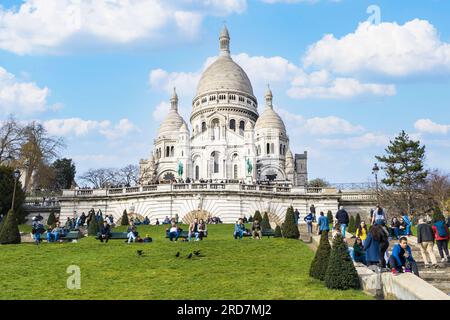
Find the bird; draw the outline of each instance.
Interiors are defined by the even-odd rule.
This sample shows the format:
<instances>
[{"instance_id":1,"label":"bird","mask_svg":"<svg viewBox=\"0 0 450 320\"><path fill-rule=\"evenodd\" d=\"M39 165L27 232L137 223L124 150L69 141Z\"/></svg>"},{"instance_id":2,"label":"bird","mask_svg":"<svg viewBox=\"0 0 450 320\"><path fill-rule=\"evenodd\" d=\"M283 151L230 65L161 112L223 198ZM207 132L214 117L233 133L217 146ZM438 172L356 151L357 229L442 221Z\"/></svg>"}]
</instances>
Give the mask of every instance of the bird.
<instances>
[{"instance_id":1,"label":"bird","mask_svg":"<svg viewBox=\"0 0 450 320\"><path fill-rule=\"evenodd\" d=\"M191 259L193 255L191 252L187 257L187 259Z\"/></svg>"},{"instance_id":2,"label":"bird","mask_svg":"<svg viewBox=\"0 0 450 320\"><path fill-rule=\"evenodd\" d=\"M136 253L140 256L142 256L144 252L142 251L144 250L137 250Z\"/></svg>"},{"instance_id":3,"label":"bird","mask_svg":"<svg viewBox=\"0 0 450 320\"><path fill-rule=\"evenodd\" d=\"M200 250L195 251L193 253L197 256L201 255L200 254Z\"/></svg>"},{"instance_id":4,"label":"bird","mask_svg":"<svg viewBox=\"0 0 450 320\"><path fill-rule=\"evenodd\" d=\"M175 256L178 257L180 256L180 252L177 252Z\"/></svg>"}]
</instances>

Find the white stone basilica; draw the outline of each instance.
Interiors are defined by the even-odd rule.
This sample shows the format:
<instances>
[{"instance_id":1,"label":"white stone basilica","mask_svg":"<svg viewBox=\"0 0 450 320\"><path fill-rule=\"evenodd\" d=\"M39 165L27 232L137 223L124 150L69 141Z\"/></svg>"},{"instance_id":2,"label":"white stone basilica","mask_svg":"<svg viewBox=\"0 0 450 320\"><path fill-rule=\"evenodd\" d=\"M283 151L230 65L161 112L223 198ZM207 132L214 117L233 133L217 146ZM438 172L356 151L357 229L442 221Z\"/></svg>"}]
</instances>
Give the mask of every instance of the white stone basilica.
<instances>
[{"instance_id":1,"label":"white stone basilica","mask_svg":"<svg viewBox=\"0 0 450 320\"><path fill-rule=\"evenodd\" d=\"M258 103L253 91L252 85L246 73L230 56L230 38L228 30L225 26L220 35L220 56L204 72L198 84L196 95L193 100L190 120L192 131L188 130L188 125L178 112L178 98L175 89L171 98L171 108L166 118L161 124L149 159L140 161L142 184L188 178L193 181L206 180L239 180L249 182L260 180L271 180L289 183L296 186L304 186L307 182L307 153L293 155L289 147L289 139L283 121L274 109L272 104L273 96L269 87L265 95L265 106L261 116L258 112Z\"/></svg>"}]
</instances>

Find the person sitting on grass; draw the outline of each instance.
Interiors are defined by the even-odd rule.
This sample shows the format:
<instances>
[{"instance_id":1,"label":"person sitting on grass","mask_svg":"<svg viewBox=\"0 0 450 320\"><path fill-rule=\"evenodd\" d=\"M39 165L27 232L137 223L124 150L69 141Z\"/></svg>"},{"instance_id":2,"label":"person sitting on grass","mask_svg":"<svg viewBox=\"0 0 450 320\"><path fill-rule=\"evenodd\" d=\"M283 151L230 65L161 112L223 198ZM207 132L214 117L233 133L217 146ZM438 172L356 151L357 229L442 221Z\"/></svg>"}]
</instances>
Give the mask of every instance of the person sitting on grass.
<instances>
[{"instance_id":1,"label":"person sitting on grass","mask_svg":"<svg viewBox=\"0 0 450 320\"><path fill-rule=\"evenodd\" d=\"M366 225L364 221L361 221L360 226L359 225L356 231L356 237L359 237L363 242L367 237L367 229Z\"/></svg>"},{"instance_id":2,"label":"person sitting on grass","mask_svg":"<svg viewBox=\"0 0 450 320\"><path fill-rule=\"evenodd\" d=\"M146 234L144 238L143 237L143 241L144 243L148 243L152 242L152 239L149 234Z\"/></svg>"},{"instance_id":3,"label":"person sitting on grass","mask_svg":"<svg viewBox=\"0 0 450 320\"><path fill-rule=\"evenodd\" d=\"M160 223L158 219L159 218L156 218L155 225L160 225Z\"/></svg>"},{"instance_id":4,"label":"person sitting on grass","mask_svg":"<svg viewBox=\"0 0 450 320\"><path fill-rule=\"evenodd\" d=\"M204 220L200 218L198 226L199 238L201 240L205 237L207 236L207 226Z\"/></svg>"},{"instance_id":5,"label":"person sitting on grass","mask_svg":"<svg viewBox=\"0 0 450 320\"><path fill-rule=\"evenodd\" d=\"M103 220L103 225L101 226L100 231L98 235L98 238L102 243L105 239L106 244L111 236L110 226L105 219L105 221L104 222Z\"/></svg>"},{"instance_id":6,"label":"person sitting on grass","mask_svg":"<svg viewBox=\"0 0 450 320\"><path fill-rule=\"evenodd\" d=\"M355 262L359 262L365 264L366 266L365 248L364 250L363 241L360 237L355 238L355 242L353 248L354 257L353 257Z\"/></svg>"},{"instance_id":7,"label":"person sitting on grass","mask_svg":"<svg viewBox=\"0 0 450 320\"><path fill-rule=\"evenodd\" d=\"M240 240L241 238L242 240L245 229L245 226L241 217L236 223L234 227L234 239L236 239L239 237Z\"/></svg>"},{"instance_id":8,"label":"person sitting on grass","mask_svg":"<svg viewBox=\"0 0 450 320\"><path fill-rule=\"evenodd\" d=\"M32 227L32 232L36 245L38 245L41 241L41 234L45 232L45 230L44 226L40 220L36 217L33 218Z\"/></svg>"},{"instance_id":9,"label":"person sitting on grass","mask_svg":"<svg viewBox=\"0 0 450 320\"><path fill-rule=\"evenodd\" d=\"M177 241L179 237L179 229L176 224L175 222L172 222L170 229L168 231L169 240L172 241L173 241L174 238L176 242Z\"/></svg>"},{"instance_id":10,"label":"person sitting on grass","mask_svg":"<svg viewBox=\"0 0 450 320\"><path fill-rule=\"evenodd\" d=\"M188 240L191 241L193 234L195 237L195 241L199 241L198 221L198 220L196 217L193 222L189 225L188 236Z\"/></svg>"},{"instance_id":11,"label":"person sitting on grass","mask_svg":"<svg viewBox=\"0 0 450 320\"><path fill-rule=\"evenodd\" d=\"M163 222L163 224L170 224L171 222L168 216L166 216Z\"/></svg>"},{"instance_id":12,"label":"person sitting on grass","mask_svg":"<svg viewBox=\"0 0 450 320\"><path fill-rule=\"evenodd\" d=\"M146 216L143 222L144 225L149 225L150 223L150 221L148 217Z\"/></svg>"},{"instance_id":13,"label":"person sitting on grass","mask_svg":"<svg viewBox=\"0 0 450 320\"><path fill-rule=\"evenodd\" d=\"M409 245L408 246L408 241L406 237L401 237L398 244L394 245L393 250L392 248L392 253L389 259L389 265L394 276L398 275L399 273L403 272L403 267L405 270L405 272L413 272L417 276L419 276L417 265L412 255L411 249Z\"/></svg>"},{"instance_id":14,"label":"person sitting on grass","mask_svg":"<svg viewBox=\"0 0 450 320\"><path fill-rule=\"evenodd\" d=\"M127 231L127 235L128 239L127 242L130 243L131 241L135 242L138 234L137 229L133 222L131 221L130 220L129 225Z\"/></svg>"},{"instance_id":15,"label":"person sitting on grass","mask_svg":"<svg viewBox=\"0 0 450 320\"><path fill-rule=\"evenodd\" d=\"M251 230L252 234L252 238L255 239L256 239L257 236L259 240L260 238L261 240L262 236L261 225L257 218L252 224Z\"/></svg>"}]
</instances>

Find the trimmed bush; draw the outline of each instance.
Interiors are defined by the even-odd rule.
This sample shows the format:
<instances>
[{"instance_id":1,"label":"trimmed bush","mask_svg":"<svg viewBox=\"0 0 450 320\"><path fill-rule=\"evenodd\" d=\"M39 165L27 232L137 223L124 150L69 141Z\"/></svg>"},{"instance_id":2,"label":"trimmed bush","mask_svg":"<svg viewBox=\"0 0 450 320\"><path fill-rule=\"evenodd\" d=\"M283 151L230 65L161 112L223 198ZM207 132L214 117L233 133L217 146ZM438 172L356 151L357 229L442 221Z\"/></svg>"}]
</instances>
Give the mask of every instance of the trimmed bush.
<instances>
[{"instance_id":1,"label":"trimmed bush","mask_svg":"<svg viewBox=\"0 0 450 320\"><path fill-rule=\"evenodd\" d=\"M2 226L0 232L0 244L20 244L21 242L21 238L18 226L18 220L14 211L10 210L9 210L7 214L2 223Z\"/></svg>"},{"instance_id":2,"label":"trimmed bush","mask_svg":"<svg viewBox=\"0 0 450 320\"><path fill-rule=\"evenodd\" d=\"M318 279L322 281L324 280L328 265L330 255L331 251L331 247L329 241L327 232L322 232L320 243L310 267L309 275L314 278Z\"/></svg>"},{"instance_id":3,"label":"trimmed bush","mask_svg":"<svg viewBox=\"0 0 450 320\"><path fill-rule=\"evenodd\" d=\"M356 230L357 229L358 229L361 223L361 218L359 213L357 213L355 220L355 232Z\"/></svg>"},{"instance_id":4,"label":"trimmed bush","mask_svg":"<svg viewBox=\"0 0 450 320\"><path fill-rule=\"evenodd\" d=\"M261 223L262 230L270 230L271 228L269 219L268 214L269 213L265 212L263 217Z\"/></svg>"},{"instance_id":5,"label":"trimmed bush","mask_svg":"<svg viewBox=\"0 0 450 320\"><path fill-rule=\"evenodd\" d=\"M49 215L48 219L47 220L47 225L53 227L51 228L55 227L56 223L56 218L53 210L52 210Z\"/></svg>"},{"instance_id":6,"label":"trimmed bush","mask_svg":"<svg viewBox=\"0 0 450 320\"><path fill-rule=\"evenodd\" d=\"M100 229L100 225L97 221L95 217L96 216L93 216L88 226L88 235L91 236L96 236Z\"/></svg>"},{"instance_id":7,"label":"trimmed bush","mask_svg":"<svg viewBox=\"0 0 450 320\"><path fill-rule=\"evenodd\" d=\"M279 225L277 225L274 232L274 237L278 237L276 238L282 237L282 234L281 229Z\"/></svg>"},{"instance_id":8,"label":"trimmed bush","mask_svg":"<svg viewBox=\"0 0 450 320\"><path fill-rule=\"evenodd\" d=\"M360 289L360 283L357 272L355 268L352 260L349 254L347 245L343 241L342 235L338 234L334 238L330 256L324 280L327 288L332 289L344 290L351 289Z\"/></svg>"},{"instance_id":9,"label":"trimmed bush","mask_svg":"<svg viewBox=\"0 0 450 320\"><path fill-rule=\"evenodd\" d=\"M287 210L285 221L283 225L282 233L284 238L298 239L300 235L299 232L298 227L295 223L294 210L292 206L290 206Z\"/></svg>"},{"instance_id":10,"label":"trimmed bush","mask_svg":"<svg viewBox=\"0 0 450 320\"><path fill-rule=\"evenodd\" d=\"M333 215L331 210L328 210L327 213L327 218L329 223L332 224L333 224Z\"/></svg>"},{"instance_id":11,"label":"trimmed bush","mask_svg":"<svg viewBox=\"0 0 450 320\"><path fill-rule=\"evenodd\" d=\"M128 216L126 209L125 209L123 213L123 215L121 221L121 225L123 226L127 226L129 225L129 221Z\"/></svg>"},{"instance_id":12,"label":"trimmed bush","mask_svg":"<svg viewBox=\"0 0 450 320\"><path fill-rule=\"evenodd\" d=\"M262 218L261 214L259 210L258 210L256 211L255 212L255 213L253 217L253 221L258 220L261 224L262 222Z\"/></svg>"},{"instance_id":13,"label":"trimmed bush","mask_svg":"<svg viewBox=\"0 0 450 320\"><path fill-rule=\"evenodd\" d=\"M348 228L348 232L349 232L354 234L356 231L355 223L355 219L354 216L350 216Z\"/></svg>"}]
</instances>

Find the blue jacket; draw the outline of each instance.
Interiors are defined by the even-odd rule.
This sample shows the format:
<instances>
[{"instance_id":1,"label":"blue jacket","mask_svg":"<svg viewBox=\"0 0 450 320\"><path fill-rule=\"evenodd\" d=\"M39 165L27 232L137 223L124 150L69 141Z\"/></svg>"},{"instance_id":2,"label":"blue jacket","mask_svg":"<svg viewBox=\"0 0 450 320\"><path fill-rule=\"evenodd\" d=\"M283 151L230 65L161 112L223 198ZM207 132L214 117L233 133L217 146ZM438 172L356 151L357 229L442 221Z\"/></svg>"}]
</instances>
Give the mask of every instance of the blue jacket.
<instances>
[{"instance_id":1,"label":"blue jacket","mask_svg":"<svg viewBox=\"0 0 450 320\"><path fill-rule=\"evenodd\" d=\"M400 253L401 249L400 244L395 244L392 250L392 254L391 254L395 259L399 267L400 266L404 264L402 263L406 260L405 259L404 257L400 257ZM412 262L414 260L412 256L411 249L409 245L408 244L405 250L409 255L408 260ZM401 259L402 258L404 259Z\"/></svg>"},{"instance_id":2,"label":"blue jacket","mask_svg":"<svg viewBox=\"0 0 450 320\"><path fill-rule=\"evenodd\" d=\"M245 226L244 224L240 225L241 224L236 223L234 227L234 231L235 233L240 232L244 232L245 230Z\"/></svg>"},{"instance_id":3,"label":"blue jacket","mask_svg":"<svg viewBox=\"0 0 450 320\"><path fill-rule=\"evenodd\" d=\"M380 259L380 242L373 239L370 233L368 233L366 239L363 244L366 251L366 260L369 262L378 262Z\"/></svg>"},{"instance_id":4,"label":"blue jacket","mask_svg":"<svg viewBox=\"0 0 450 320\"><path fill-rule=\"evenodd\" d=\"M406 225L409 226L411 225L411 222L408 216L406 215L402 216L402 217Z\"/></svg>"},{"instance_id":5,"label":"blue jacket","mask_svg":"<svg viewBox=\"0 0 450 320\"><path fill-rule=\"evenodd\" d=\"M329 231L329 225L328 218L325 216L319 216L318 222L319 226L319 230L322 231Z\"/></svg>"},{"instance_id":6,"label":"blue jacket","mask_svg":"<svg viewBox=\"0 0 450 320\"><path fill-rule=\"evenodd\" d=\"M313 217L312 213L309 213L306 217L305 215L304 221L305 221L310 224L311 222L312 224L313 218Z\"/></svg>"}]
</instances>

